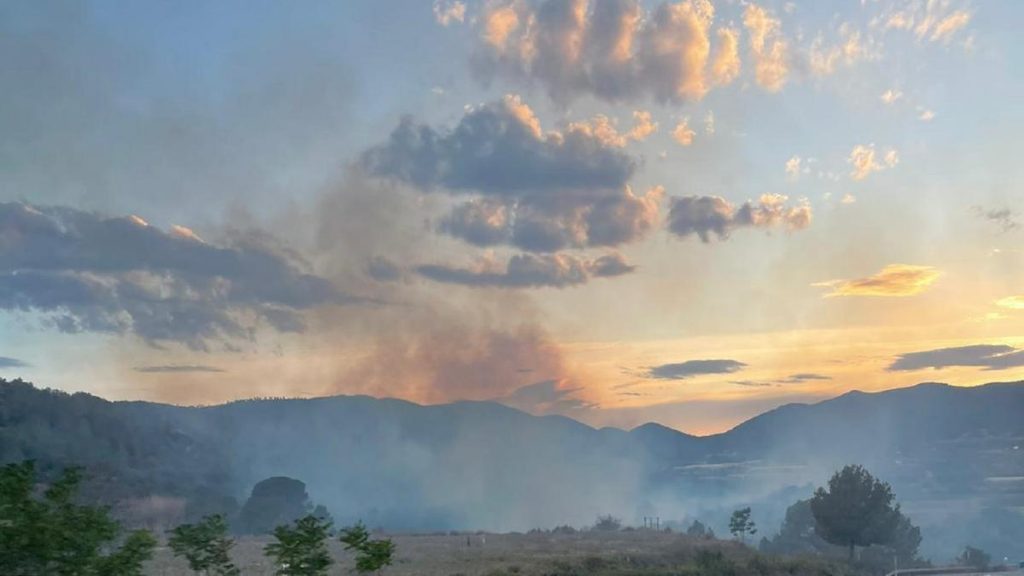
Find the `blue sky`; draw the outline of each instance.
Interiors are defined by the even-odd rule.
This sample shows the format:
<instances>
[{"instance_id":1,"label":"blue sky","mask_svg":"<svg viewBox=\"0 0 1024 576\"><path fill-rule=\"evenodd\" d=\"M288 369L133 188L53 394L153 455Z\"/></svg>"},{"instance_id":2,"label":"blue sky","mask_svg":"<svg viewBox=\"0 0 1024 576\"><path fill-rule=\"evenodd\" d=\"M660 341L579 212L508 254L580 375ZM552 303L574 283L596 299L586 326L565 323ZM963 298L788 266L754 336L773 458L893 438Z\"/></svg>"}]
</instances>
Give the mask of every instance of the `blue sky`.
<instances>
[{"instance_id":1,"label":"blue sky","mask_svg":"<svg viewBox=\"0 0 1024 576\"><path fill-rule=\"evenodd\" d=\"M719 430L774 404L823 398L854 388L877 390L937 379L963 385L1020 378L1024 367L1014 354L1024 345L1021 166L1014 145L1024 125L1019 99L1021 46L1012 23L1024 16L1019 2L868 0L844 3L718 1L592 3L555 0L497 0L486 2L201 3L37 2L0 7L0 355L28 365L0 366L0 375L112 397L206 404L255 395L373 394L429 402L492 398L538 413L561 412L594 424L634 425L650 419L697 433ZM658 366L731 359L738 370L656 379ZM932 351L956 361L906 370L892 368L902 355ZM1005 347L987 357L980 345Z\"/></svg>"}]
</instances>

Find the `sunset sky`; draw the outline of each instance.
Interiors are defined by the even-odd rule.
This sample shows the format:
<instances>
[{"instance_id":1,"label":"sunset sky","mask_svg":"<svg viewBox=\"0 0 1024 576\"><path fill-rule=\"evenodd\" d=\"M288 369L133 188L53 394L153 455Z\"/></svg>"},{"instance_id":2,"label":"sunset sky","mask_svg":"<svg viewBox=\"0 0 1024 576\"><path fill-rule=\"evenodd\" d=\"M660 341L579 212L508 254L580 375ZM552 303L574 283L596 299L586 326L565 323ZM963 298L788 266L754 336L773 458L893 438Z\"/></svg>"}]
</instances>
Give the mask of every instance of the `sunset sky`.
<instances>
[{"instance_id":1,"label":"sunset sky","mask_svg":"<svg viewBox=\"0 0 1024 576\"><path fill-rule=\"evenodd\" d=\"M1018 39L1024 4L1013 0L811 2L568 0L277 2L10 2L0 5L0 376L111 398L206 404L256 396L374 395L427 403L492 399L538 414L564 414L593 425L631 427L650 420L697 434L716 433L777 405L936 381L965 385L1024 379L1024 163L1019 159L1024 122L1024 44Z\"/></svg>"}]
</instances>

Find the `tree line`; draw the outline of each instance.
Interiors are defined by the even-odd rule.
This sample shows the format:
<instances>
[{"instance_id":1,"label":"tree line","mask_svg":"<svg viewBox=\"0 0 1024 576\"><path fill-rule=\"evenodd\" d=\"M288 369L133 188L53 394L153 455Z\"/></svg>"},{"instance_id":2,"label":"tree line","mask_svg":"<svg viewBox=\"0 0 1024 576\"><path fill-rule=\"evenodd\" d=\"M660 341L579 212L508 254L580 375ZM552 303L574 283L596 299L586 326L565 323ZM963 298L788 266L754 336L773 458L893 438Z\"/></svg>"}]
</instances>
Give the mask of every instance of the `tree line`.
<instances>
[{"instance_id":1,"label":"tree line","mask_svg":"<svg viewBox=\"0 0 1024 576\"><path fill-rule=\"evenodd\" d=\"M60 576L142 576L144 563L152 558L157 541L149 530L126 531L111 516L109 507L78 504L76 495L82 480L81 468L65 468L58 479L40 492L34 461L25 461L0 467L0 574L7 576L37 576L41 574ZM333 522L327 518L310 513L291 522L276 526L272 533L274 540L264 547L264 553L274 561L279 576L322 576L334 562L326 545L333 532ZM208 576L237 576L241 573L229 556L234 544L225 515L213 514L193 523L179 525L169 532L168 545L175 555L183 558L194 572ZM338 540L354 555L356 572L361 573L379 572L393 562L395 547L390 539L373 539L362 522L340 530Z\"/></svg>"}]
</instances>

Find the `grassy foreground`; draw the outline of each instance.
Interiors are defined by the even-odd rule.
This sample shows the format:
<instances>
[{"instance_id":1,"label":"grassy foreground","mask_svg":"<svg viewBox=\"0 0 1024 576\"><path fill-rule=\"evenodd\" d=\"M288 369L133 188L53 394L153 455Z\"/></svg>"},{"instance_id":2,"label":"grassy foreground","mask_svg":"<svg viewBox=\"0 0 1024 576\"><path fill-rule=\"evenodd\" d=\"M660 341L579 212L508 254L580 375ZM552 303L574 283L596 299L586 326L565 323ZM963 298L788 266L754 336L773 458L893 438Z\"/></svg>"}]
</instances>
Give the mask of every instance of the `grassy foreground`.
<instances>
[{"instance_id":1,"label":"grassy foreground","mask_svg":"<svg viewBox=\"0 0 1024 576\"><path fill-rule=\"evenodd\" d=\"M626 575L649 576L771 576L778 575L807 576L855 576L848 566L811 558L788 559L762 555L735 542L697 539L678 534L638 530L618 532L582 532L574 534L480 534L468 535L397 535L392 537L397 547L395 563L382 573L392 576L599 576ZM261 551L269 538L241 537L232 552L232 559L245 576L271 576L275 568ZM147 574L154 576L189 575L185 561L175 558L166 546L160 546L147 566ZM329 574L352 574L353 561L350 556L335 539L330 546L335 562Z\"/></svg>"}]
</instances>

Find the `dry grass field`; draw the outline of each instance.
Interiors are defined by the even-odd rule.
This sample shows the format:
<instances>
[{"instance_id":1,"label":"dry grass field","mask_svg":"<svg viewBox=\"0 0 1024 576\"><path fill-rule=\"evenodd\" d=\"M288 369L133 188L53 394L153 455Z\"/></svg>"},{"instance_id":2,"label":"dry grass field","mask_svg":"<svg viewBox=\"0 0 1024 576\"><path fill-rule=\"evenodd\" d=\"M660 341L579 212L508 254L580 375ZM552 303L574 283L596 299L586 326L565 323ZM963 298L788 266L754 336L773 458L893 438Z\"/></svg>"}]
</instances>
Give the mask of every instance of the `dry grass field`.
<instances>
[{"instance_id":1,"label":"dry grass field","mask_svg":"<svg viewBox=\"0 0 1024 576\"><path fill-rule=\"evenodd\" d=\"M383 573L392 576L523 576L644 575L741 576L747 574L759 576L785 575L804 576L820 576L845 573L842 567L809 560L783 560L761 556L750 549L733 542L697 539L678 534L638 530L619 532L582 532L574 534L547 534L397 535L392 537L397 546L396 562ZM239 538L231 556L245 575L268 576L274 573L273 563L261 553L268 538ZM155 576L185 575L190 573L182 560L173 557L169 549L160 547L146 573ZM336 540L330 544L335 563L329 573L337 575L354 573L352 558Z\"/></svg>"}]
</instances>

